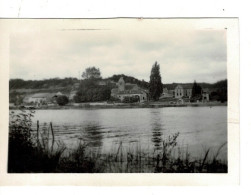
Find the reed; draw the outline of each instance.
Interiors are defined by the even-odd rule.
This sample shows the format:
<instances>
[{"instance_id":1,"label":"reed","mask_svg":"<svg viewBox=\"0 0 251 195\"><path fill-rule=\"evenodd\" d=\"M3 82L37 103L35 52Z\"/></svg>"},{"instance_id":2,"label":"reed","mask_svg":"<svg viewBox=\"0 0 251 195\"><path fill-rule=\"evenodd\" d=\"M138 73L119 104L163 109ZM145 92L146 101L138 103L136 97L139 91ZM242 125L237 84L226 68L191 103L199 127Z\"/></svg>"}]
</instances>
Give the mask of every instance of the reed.
<instances>
[{"instance_id":1,"label":"reed","mask_svg":"<svg viewBox=\"0 0 251 195\"><path fill-rule=\"evenodd\" d=\"M39 172L44 173L54 172L58 164L60 158L66 148L62 142L57 142L57 147L54 147L54 138L52 144L49 143L49 128L43 127L44 130L47 130L47 132L41 133L39 127L39 121L37 121L37 128L36 132L32 130L31 126L32 124L31 118L33 117L34 111L32 110L20 110L20 112L18 113L11 112L10 116L9 133L9 142L8 165L8 173L22 173ZM54 134L51 123L51 131L54 137ZM49 145L51 145L51 149L49 151Z\"/></svg>"}]
</instances>

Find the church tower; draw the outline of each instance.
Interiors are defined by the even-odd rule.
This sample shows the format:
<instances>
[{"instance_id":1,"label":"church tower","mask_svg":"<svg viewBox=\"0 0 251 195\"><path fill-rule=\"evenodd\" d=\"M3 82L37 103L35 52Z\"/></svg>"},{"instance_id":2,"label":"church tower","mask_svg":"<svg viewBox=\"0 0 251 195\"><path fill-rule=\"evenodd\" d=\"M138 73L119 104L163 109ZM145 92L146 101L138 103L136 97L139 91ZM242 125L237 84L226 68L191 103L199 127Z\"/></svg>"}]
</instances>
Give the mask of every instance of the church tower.
<instances>
[{"instance_id":1,"label":"church tower","mask_svg":"<svg viewBox=\"0 0 251 195\"><path fill-rule=\"evenodd\" d=\"M125 82L123 78L124 77L121 77L118 82L118 89L120 92L125 90Z\"/></svg>"}]
</instances>

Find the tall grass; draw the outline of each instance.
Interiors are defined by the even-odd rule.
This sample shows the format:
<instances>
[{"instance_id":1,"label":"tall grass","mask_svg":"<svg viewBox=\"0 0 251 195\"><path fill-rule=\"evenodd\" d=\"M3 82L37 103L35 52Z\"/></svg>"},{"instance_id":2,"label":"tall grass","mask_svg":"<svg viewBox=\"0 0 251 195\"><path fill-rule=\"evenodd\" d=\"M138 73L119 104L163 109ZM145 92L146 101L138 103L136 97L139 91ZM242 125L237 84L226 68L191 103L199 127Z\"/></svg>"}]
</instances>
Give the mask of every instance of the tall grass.
<instances>
[{"instance_id":1,"label":"tall grass","mask_svg":"<svg viewBox=\"0 0 251 195\"><path fill-rule=\"evenodd\" d=\"M10 113L9 136L9 142L8 165L8 173L21 173L40 172L44 172L48 173L50 172L54 172L58 164L60 158L62 154L66 148L63 143L57 142L57 146L56 150L53 143L49 149L50 144L48 136L41 136L41 139L39 139L39 125L36 133L31 129L32 123L31 117L32 119L34 112L31 108L30 110L22 110L18 113L12 112ZM50 130L47 128L48 132ZM46 132L44 128L44 133Z\"/></svg>"},{"instance_id":2,"label":"tall grass","mask_svg":"<svg viewBox=\"0 0 251 195\"><path fill-rule=\"evenodd\" d=\"M60 160L57 172L86 173L86 172L93 173L227 173L227 162L221 160L217 158L223 146L221 144L216 153L209 149L206 150L201 158L196 159L192 159L190 153L188 152L188 148L184 149L177 147L177 142L176 140L179 134L175 134L174 136L170 136L171 139L164 140L162 149L158 152L141 149L141 145L137 143L133 148L123 146L123 142L120 142L115 151L110 153L103 154L99 151L92 151L85 142L80 142L77 148L72 151ZM174 151L179 151L177 156ZM226 143L222 144L226 146Z\"/></svg>"}]
</instances>

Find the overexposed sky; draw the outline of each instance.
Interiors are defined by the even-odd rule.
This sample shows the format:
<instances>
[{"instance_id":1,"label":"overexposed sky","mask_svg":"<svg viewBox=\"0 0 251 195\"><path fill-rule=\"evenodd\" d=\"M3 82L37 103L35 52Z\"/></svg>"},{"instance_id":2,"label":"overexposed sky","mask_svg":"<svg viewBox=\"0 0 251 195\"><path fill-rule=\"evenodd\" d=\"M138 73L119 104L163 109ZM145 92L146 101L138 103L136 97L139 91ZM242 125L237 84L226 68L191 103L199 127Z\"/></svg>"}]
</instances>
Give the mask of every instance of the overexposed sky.
<instances>
[{"instance_id":1,"label":"overexposed sky","mask_svg":"<svg viewBox=\"0 0 251 195\"><path fill-rule=\"evenodd\" d=\"M136 25L132 25L126 21L122 21L119 26L113 25L108 25L101 28L67 28L50 31L41 30L29 32L29 31L13 33L10 37L10 78L17 78L37 80L50 78L79 77L85 69L90 66L94 66L100 68L103 79L116 74L124 74L149 81L151 68L155 61L159 63L163 83L182 82L210 82L210 83L227 78L227 57L226 34L225 29L197 29L187 26L184 28L178 23L149 25L149 23L140 22Z\"/></svg>"}]
</instances>

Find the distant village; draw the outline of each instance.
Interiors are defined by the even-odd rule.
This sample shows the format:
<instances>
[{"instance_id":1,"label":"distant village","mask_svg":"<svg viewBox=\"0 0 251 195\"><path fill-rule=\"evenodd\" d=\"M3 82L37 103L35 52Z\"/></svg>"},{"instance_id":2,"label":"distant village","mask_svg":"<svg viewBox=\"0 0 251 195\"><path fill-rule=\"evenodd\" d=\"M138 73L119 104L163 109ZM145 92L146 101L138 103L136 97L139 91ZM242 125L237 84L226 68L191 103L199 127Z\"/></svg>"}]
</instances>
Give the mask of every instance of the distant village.
<instances>
[{"instance_id":1,"label":"distant village","mask_svg":"<svg viewBox=\"0 0 251 195\"><path fill-rule=\"evenodd\" d=\"M45 107L53 107L62 105L77 106L82 103L76 100L76 96L78 95L81 82L73 82L70 89L66 92L62 91L39 92L32 92L32 90L26 89L10 89L10 107L23 106L31 106L36 108ZM226 86L214 87L215 86L205 87L201 87L200 95L196 97L192 97L194 83L184 84L180 84L179 83L175 84L163 85L163 91L159 97L158 102L164 103L168 105L178 105L194 103L205 103L212 102L227 101L226 97L222 99L221 97L223 92L227 97L227 90ZM91 105L95 105L118 104L116 105L132 103L137 104L145 104L151 102L149 94L149 89L143 87L138 84L134 83L126 82L124 77L120 76L118 80L116 81L109 79L105 79L97 80L96 85L101 88L109 87L110 93L109 97L111 97L105 101L86 101L83 103L88 103ZM65 97L66 101L61 104L59 101L60 97Z\"/></svg>"}]
</instances>

